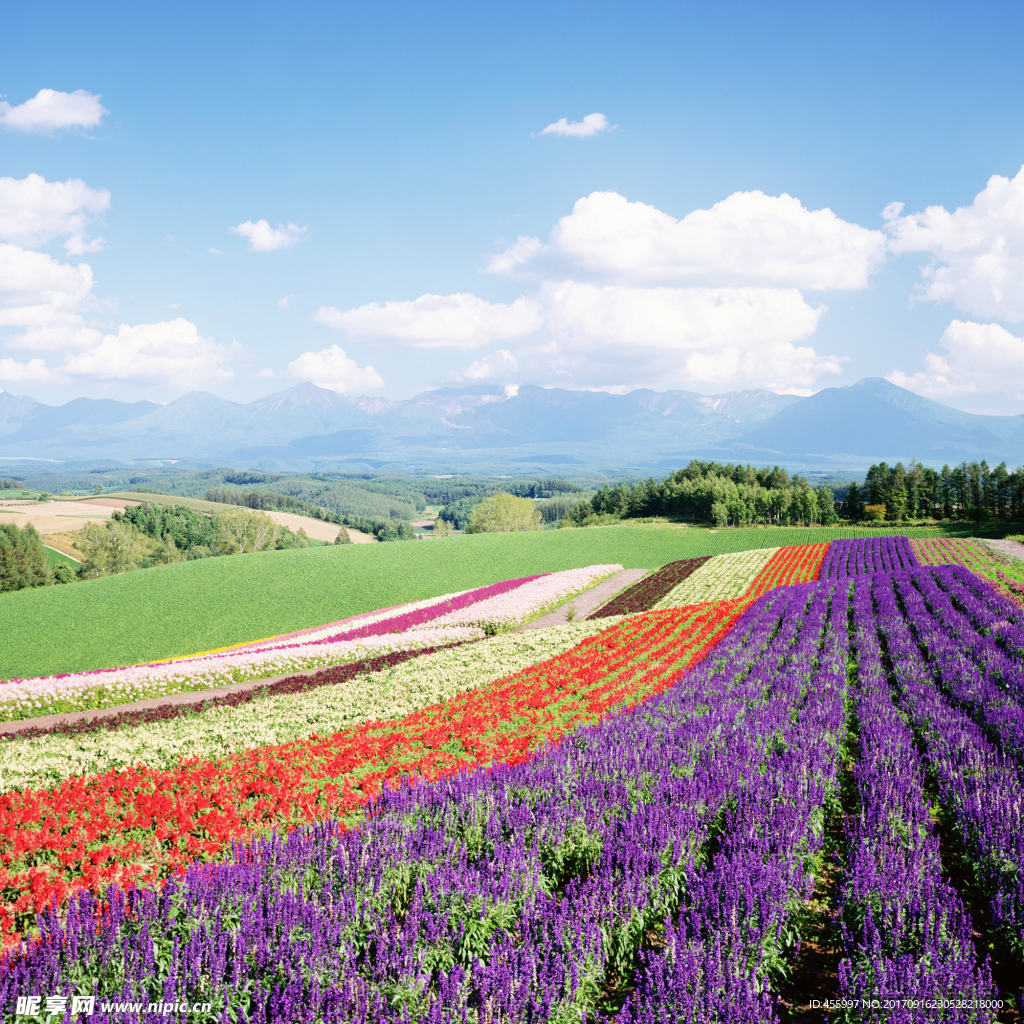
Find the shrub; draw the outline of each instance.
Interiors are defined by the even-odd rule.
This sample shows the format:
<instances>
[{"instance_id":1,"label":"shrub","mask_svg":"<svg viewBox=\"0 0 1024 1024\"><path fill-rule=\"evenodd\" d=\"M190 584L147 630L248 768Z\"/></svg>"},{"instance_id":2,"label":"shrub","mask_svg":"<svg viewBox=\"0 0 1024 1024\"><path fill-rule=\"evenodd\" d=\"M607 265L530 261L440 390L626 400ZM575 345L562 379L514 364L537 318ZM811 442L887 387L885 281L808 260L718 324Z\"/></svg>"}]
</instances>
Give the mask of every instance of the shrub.
<instances>
[{"instance_id":1,"label":"shrub","mask_svg":"<svg viewBox=\"0 0 1024 1024\"><path fill-rule=\"evenodd\" d=\"M76 573L66 563L60 562L55 565L52 570L53 582L56 584L65 584L75 582L78 578Z\"/></svg>"},{"instance_id":2,"label":"shrub","mask_svg":"<svg viewBox=\"0 0 1024 1024\"><path fill-rule=\"evenodd\" d=\"M886 506L883 504L878 504L874 505L867 505L864 507L863 514L864 519L871 521L884 521L886 517Z\"/></svg>"}]
</instances>

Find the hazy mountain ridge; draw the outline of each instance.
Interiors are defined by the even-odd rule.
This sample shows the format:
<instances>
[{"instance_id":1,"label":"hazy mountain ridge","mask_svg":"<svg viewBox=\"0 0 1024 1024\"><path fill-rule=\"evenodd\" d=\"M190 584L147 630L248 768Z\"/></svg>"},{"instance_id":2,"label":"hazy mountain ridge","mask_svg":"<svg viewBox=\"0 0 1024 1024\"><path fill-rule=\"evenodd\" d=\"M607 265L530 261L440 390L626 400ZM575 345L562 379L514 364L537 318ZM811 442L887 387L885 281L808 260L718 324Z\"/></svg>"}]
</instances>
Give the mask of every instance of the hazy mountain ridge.
<instances>
[{"instance_id":1,"label":"hazy mountain ridge","mask_svg":"<svg viewBox=\"0 0 1024 1024\"><path fill-rule=\"evenodd\" d=\"M404 401L340 395L307 382L243 405L206 392L190 392L165 405L81 399L56 407L0 391L0 459L119 460L173 459L295 468L332 464L520 464L527 462L604 467L655 466L696 457L840 465L895 458L952 461L981 458L1015 464L1024 461L1024 416L985 416L957 411L876 378L867 378L851 386L826 389L806 398L755 389L710 396L682 391L635 390L623 395L532 386L504 390L485 385L429 390Z\"/></svg>"}]
</instances>

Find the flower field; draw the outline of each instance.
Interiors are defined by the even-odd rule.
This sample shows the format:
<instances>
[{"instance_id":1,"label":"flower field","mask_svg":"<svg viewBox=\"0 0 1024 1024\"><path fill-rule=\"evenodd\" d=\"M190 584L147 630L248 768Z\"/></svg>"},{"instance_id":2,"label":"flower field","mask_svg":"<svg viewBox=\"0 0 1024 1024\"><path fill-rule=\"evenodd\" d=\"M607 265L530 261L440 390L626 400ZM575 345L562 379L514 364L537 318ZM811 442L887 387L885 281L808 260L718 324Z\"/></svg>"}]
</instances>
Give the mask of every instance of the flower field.
<instances>
[{"instance_id":1,"label":"flower field","mask_svg":"<svg viewBox=\"0 0 1024 1024\"><path fill-rule=\"evenodd\" d=\"M905 1022L1018 1020L1024 966L1024 609L1000 595L957 545L876 537L676 561L650 574L584 622L517 633L507 630L619 568L600 565L442 597L213 656L424 637L422 646L380 647L370 658L226 697L15 735L0 744L0 927L8 948L0 975L0 1007L26 992L94 995L103 1002L211 1002L209 1021L628 1024L784 1021L807 997L799 979L810 976L838 1009L798 1019ZM143 1011L106 1011L95 1020L150 1020Z\"/></svg>"},{"instance_id":2,"label":"flower field","mask_svg":"<svg viewBox=\"0 0 1024 1024\"><path fill-rule=\"evenodd\" d=\"M746 594L752 582L779 549L774 547L756 550L721 555L709 560L688 578L669 592L655 607L660 608L672 608L692 604L741 598Z\"/></svg>"},{"instance_id":3,"label":"flower field","mask_svg":"<svg viewBox=\"0 0 1024 1024\"><path fill-rule=\"evenodd\" d=\"M979 541L957 538L935 538L924 541L915 539L911 544L921 564L960 564L987 581L1001 593L1015 603L1024 607L1024 568L1018 564L1000 564Z\"/></svg>"}]
</instances>

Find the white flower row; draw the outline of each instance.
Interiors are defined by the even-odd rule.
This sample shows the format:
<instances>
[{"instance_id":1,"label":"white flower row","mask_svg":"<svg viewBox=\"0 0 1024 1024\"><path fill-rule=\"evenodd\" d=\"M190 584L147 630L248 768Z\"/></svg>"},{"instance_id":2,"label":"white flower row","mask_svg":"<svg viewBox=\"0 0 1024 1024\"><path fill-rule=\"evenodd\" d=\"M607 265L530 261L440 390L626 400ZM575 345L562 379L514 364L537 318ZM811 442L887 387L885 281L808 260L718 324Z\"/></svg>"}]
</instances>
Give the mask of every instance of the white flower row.
<instances>
[{"instance_id":1,"label":"white flower row","mask_svg":"<svg viewBox=\"0 0 1024 1024\"><path fill-rule=\"evenodd\" d=\"M77 737L54 735L0 742L0 790L49 787L68 777L95 774L142 763L154 769L170 768L186 758L221 759L235 752L317 736L325 737L364 721L395 719L506 676L568 650L622 619L618 617L496 636L483 641L425 655L384 671L360 674L348 682L320 687L300 694L256 698L238 707L222 707L151 724L87 733Z\"/></svg>"},{"instance_id":2,"label":"white flower row","mask_svg":"<svg viewBox=\"0 0 1024 1024\"><path fill-rule=\"evenodd\" d=\"M653 607L657 610L680 607L685 605L726 600L742 597L758 574L780 548L774 547L714 556L689 577L671 591Z\"/></svg>"},{"instance_id":3,"label":"white flower row","mask_svg":"<svg viewBox=\"0 0 1024 1024\"><path fill-rule=\"evenodd\" d=\"M444 603L471 591L461 591L415 602L405 604L355 617L339 623L330 624L310 632L285 639L281 638L269 638L231 649L258 650L289 644L315 643L345 631L352 630Z\"/></svg>"},{"instance_id":4,"label":"white flower row","mask_svg":"<svg viewBox=\"0 0 1024 1024\"><path fill-rule=\"evenodd\" d=\"M480 628L430 628L330 643L317 643L277 650L216 654L191 659L186 665L180 662L135 666L108 671L39 678L7 683L0 687L0 718L11 720L129 703L139 700L226 685L232 683L300 672L357 661L398 650L409 650L479 639L485 635Z\"/></svg>"},{"instance_id":5,"label":"white flower row","mask_svg":"<svg viewBox=\"0 0 1024 1024\"><path fill-rule=\"evenodd\" d=\"M463 609L452 612L433 620L432 625L440 626L479 625L484 628L504 630L513 628L538 616L591 587L606 576L622 571L623 566L616 564L606 564L562 571L541 577L504 594L486 599Z\"/></svg>"}]
</instances>

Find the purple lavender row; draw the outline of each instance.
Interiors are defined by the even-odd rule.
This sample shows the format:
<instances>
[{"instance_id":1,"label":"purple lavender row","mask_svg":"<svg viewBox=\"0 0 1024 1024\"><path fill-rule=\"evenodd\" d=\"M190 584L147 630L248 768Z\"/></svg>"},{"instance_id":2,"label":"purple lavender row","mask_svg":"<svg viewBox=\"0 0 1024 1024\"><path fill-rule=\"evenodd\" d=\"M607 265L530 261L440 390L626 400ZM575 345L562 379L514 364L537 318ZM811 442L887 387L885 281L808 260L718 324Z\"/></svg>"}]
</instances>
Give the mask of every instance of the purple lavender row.
<instances>
[{"instance_id":1,"label":"purple lavender row","mask_svg":"<svg viewBox=\"0 0 1024 1024\"><path fill-rule=\"evenodd\" d=\"M836 540L831 542L819 573L819 579L839 579L851 576L867 575L879 572L890 572L916 567L920 565L907 536L885 536L881 537Z\"/></svg>"},{"instance_id":2,"label":"purple lavender row","mask_svg":"<svg viewBox=\"0 0 1024 1024\"><path fill-rule=\"evenodd\" d=\"M810 897L821 850L824 801L836 791L836 749L845 730L843 699L847 661L846 593L833 585L811 584L788 588L788 616L804 620L783 666L763 657L749 672L771 695L761 709L747 712L749 734L765 750L754 774L748 777L721 831L721 851L695 878L675 920L665 921L665 947L644 955L635 990L626 1001L619 1019L624 1024L667 1024L678 1021L762 1022L777 1019L770 991L781 977L798 941L787 911Z\"/></svg>"},{"instance_id":3,"label":"purple lavender row","mask_svg":"<svg viewBox=\"0 0 1024 1024\"><path fill-rule=\"evenodd\" d=\"M839 966L840 996L860 1007L874 999L883 1001L877 1013L860 1010L853 1019L911 1022L994 1020L996 995L987 963L978 966L971 919L956 890L944 879L939 840L932 819L932 808L924 794L925 773L912 734L893 704L878 634L880 625L898 672L905 670L907 644L917 650L902 618L891 614L895 603L885 575L854 582L853 615L857 661L856 717L859 723L858 760L852 768L858 800L857 812L847 817L844 828L849 861L840 889L841 927L845 955ZM940 1017L926 1000L946 997L952 992L962 999L982 1001L978 1007ZM886 999L906 998L895 1013ZM877 616L872 606L872 591L881 595Z\"/></svg>"},{"instance_id":4,"label":"purple lavender row","mask_svg":"<svg viewBox=\"0 0 1024 1024\"><path fill-rule=\"evenodd\" d=\"M803 857L813 855L813 818L830 775L828 748L841 726L807 712L794 727L791 711L811 682L798 640L806 598L779 590L751 609L723 645L679 686L642 707L572 736L532 761L386 794L358 834L320 826L240 850L234 866L195 868L160 894L138 890L117 897L101 925L87 895L74 900L65 922L51 916L44 925L51 940L11 964L0 982L0 1004L28 984L66 992L75 978L104 977L103 998L127 1000L158 990L166 1003L189 998L198 978L224 1020L229 1013L239 1020L475 1020L482 1004L508 1021L543 1020L593 1009L602 985L631 970L646 924L665 918L692 891L687 920L705 934L720 933L700 915L763 916L730 939L747 951L781 926L787 901L804 886ZM708 838L721 828L723 808L739 800L731 819L750 843L768 805L788 845L745 850L744 841L726 842L716 864L705 864ZM746 961L741 985L751 1005L765 1004L755 967ZM769 694L777 678L789 680L785 694ZM823 751L808 760L808 736ZM705 988L709 981L697 974L691 984Z\"/></svg>"},{"instance_id":5,"label":"purple lavender row","mask_svg":"<svg viewBox=\"0 0 1024 1024\"><path fill-rule=\"evenodd\" d=\"M927 571L892 577L896 592L919 645L928 652L928 662L944 694L954 705L963 709L1007 752L1019 760L1024 760L1024 672L1020 663L1007 655L1000 647L994 636L980 633L969 616L954 606L951 596L970 607L974 602L968 588L961 586L958 577L968 570L944 566Z\"/></svg>"},{"instance_id":6,"label":"purple lavender row","mask_svg":"<svg viewBox=\"0 0 1024 1024\"><path fill-rule=\"evenodd\" d=\"M541 577L537 575L498 583L466 592L443 602L390 618L352 629L342 631L323 640L324 643L356 639L388 633L400 632L417 627L447 614L513 590Z\"/></svg>"},{"instance_id":7,"label":"purple lavender row","mask_svg":"<svg viewBox=\"0 0 1024 1024\"><path fill-rule=\"evenodd\" d=\"M1007 963L1020 977L1024 976L1024 880L1019 869L1024 862L1024 807L1021 800L1024 776L1019 763L988 741L981 728L963 711L948 704L932 681L932 670L912 638L904 634L897 645L898 659L894 658L894 672L902 704L923 741L941 801L968 856L975 866L975 881L987 901L987 909ZM890 587L883 589L881 578L874 583L880 599L879 616L884 612L887 623L898 623L901 616Z\"/></svg>"}]
</instances>

